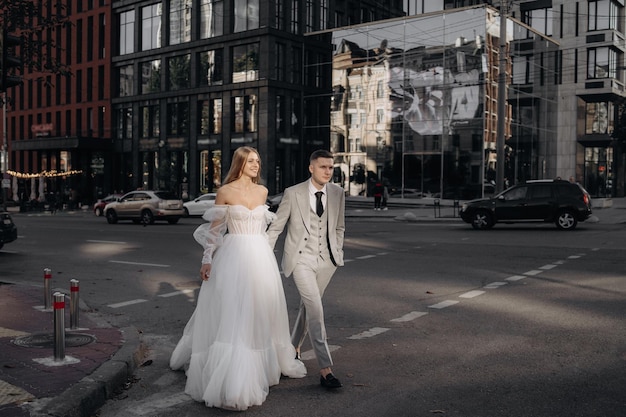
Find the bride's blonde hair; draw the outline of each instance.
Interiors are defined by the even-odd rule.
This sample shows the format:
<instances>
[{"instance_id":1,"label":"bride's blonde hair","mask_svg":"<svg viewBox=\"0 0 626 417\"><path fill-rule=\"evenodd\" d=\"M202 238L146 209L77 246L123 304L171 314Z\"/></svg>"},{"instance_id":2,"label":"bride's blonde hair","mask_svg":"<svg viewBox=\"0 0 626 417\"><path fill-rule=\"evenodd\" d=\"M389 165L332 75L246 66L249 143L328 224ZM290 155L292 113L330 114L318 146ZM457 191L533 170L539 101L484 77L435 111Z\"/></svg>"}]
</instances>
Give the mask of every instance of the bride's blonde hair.
<instances>
[{"instance_id":1,"label":"bride's blonde hair","mask_svg":"<svg viewBox=\"0 0 626 417\"><path fill-rule=\"evenodd\" d=\"M248 157L250 153L255 153L259 159L259 175L251 180L253 183L258 184L260 180L261 165L260 156L256 149L248 146L243 146L236 149L233 155L231 166L225 179L223 184L227 184L236 180L241 177Z\"/></svg>"}]
</instances>

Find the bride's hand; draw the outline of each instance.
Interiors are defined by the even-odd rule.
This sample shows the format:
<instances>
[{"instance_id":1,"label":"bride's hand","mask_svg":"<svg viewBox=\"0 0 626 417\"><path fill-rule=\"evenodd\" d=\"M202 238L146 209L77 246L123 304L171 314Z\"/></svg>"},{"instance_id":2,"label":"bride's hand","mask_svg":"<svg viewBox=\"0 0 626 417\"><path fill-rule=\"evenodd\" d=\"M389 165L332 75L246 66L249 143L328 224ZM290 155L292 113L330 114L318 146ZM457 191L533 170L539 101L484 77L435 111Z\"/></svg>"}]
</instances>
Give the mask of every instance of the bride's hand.
<instances>
[{"instance_id":1,"label":"bride's hand","mask_svg":"<svg viewBox=\"0 0 626 417\"><path fill-rule=\"evenodd\" d=\"M203 281L209 280L208 279L210 274L211 268L211 264L202 264L202 266L200 272L200 276Z\"/></svg>"}]
</instances>

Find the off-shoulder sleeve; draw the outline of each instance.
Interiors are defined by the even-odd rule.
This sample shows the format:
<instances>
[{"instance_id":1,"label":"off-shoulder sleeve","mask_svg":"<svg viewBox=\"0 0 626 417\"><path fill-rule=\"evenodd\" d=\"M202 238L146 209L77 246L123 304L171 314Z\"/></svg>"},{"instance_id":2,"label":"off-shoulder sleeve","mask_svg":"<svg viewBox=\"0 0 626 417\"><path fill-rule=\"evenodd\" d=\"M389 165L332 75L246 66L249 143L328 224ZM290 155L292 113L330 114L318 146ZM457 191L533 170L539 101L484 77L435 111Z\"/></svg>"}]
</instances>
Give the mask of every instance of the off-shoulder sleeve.
<instances>
[{"instance_id":1,"label":"off-shoulder sleeve","mask_svg":"<svg viewBox=\"0 0 626 417\"><path fill-rule=\"evenodd\" d=\"M275 213L270 211L269 208L266 208L265 215L266 224L268 225L272 223L276 218L277 217Z\"/></svg>"},{"instance_id":2,"label":"off-shoulder sleeve","mask_svg":"<svg viewBox=\"0 0 626 417\"><path fill-rule=\"evenodd\" d=\"M213 254L217 248L223 243L223 237L227 230L227 206L223 205L217 205L207 210L202 217L207 223L202 224L194 231L193 236L194 238L204 249L202 260L202 264L210 264L212 261Z\"/></svg>"},{"instance_id":3,"label":"off-shoulder sleeve","mask_svg":"<svg viewBox=\"0 0 626 417\"><path fill-rule=\"evenodd\" d=\"M267 227L266 228L265 232L263 233L269 244L269 237L268 230L270 225L277 217L275 213L270 211L268 206L266 206L265 209L265 219Z\"/></svg>"}]
</instances>

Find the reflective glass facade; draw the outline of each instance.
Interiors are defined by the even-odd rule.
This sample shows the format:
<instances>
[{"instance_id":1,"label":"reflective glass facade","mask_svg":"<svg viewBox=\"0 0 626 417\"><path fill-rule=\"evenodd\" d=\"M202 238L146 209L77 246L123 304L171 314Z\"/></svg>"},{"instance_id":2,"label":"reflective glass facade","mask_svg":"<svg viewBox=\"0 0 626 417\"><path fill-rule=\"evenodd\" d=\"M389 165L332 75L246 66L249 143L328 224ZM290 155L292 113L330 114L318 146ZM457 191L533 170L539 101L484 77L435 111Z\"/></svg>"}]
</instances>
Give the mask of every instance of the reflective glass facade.
<instances>
[{"instance_id":1,"label":"reflective glass facade","mask_svg":"<svg viewBox=\"0 0 626 417\"><path fill-rule=\"evenodd\" d=\"M510 19L507 25L507 38L501 60L499 16L489 8L475 8L357 26L333 32L331 120L331 150L336 153L335 182L342 184L349 195L370 195L368 189L377 180L383 180L394 189L410 189L425 194L449 198L467 199L483 195L483 185L495 180L498 128L498 117L504 117L505 157L505 176L507 184L530 178L543 178L551 151L551 133L555 128L555 107L551 100L557 78L558 46ZM505 82L508 97L504 109L497 109L500 67L506 71ZM515 35L524 31L523 44Z\"/></svg>"}]
</instances>

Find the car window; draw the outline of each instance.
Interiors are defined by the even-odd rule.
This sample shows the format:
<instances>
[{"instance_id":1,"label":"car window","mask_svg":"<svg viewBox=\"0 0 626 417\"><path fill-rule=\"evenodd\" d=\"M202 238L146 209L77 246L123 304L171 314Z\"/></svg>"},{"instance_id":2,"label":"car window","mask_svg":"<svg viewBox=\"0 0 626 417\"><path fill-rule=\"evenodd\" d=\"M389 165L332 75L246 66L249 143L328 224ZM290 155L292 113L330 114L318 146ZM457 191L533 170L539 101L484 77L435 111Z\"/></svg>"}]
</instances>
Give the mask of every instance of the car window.
<instances>
[{"instance_id":1,"label":"car window","mask_svg":"<svg viewBox=\"0 0 626 417\"><path fill-rule=\"evenodd\" d=\"M530 198L535 199L540 199L551 198L552 196L552 186L548 185L534 185L534 186L530 188L531 192Z\"/></svg>"},{"instance_id":2,"label":"car window","mask_svg":"<svg viewBox=\"0 0 626 417\"><path fill-rule=\"evenodd\" d=\"M519 200L524 199L526 198L527 190L528 187L524 186L520 186L520 187L513 188L511 189L507 192L501 195L503 196L505 200L509 201L510 200Z\"/></svg>"},{"instance_id":3,"label":"car window","mask_svg":"<svg viewBox=\"0 0 626 417\"><path fill-rule=\"evenodd\" d=\"M155 195L159 198L165 200L178 200L178 199L173 193L164 191L158 191L160 192L155 192Z\"/></svg>"},{"instance_id":4,"label":"car window","mask_svg":"<svg viewBox=\"0 0 626 417\"><path fill-rule=\"evenodd\" d=\"M135 193L131 193L133 194L128 194L124 196L121 200L122 201L133 201L135 198Z\"/></svg>"},{"instance_id":5,"label":"car window","mask_svg":"<svg viewBox=\"0 0 626 417\"><path fill-rule=\"evenodd\" d=\"M574 196L582 193L579 186L575 184L558 184L557 187L557 191L560 196Z\"/></svg>"}]
</instances>

